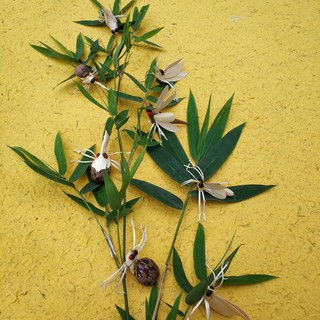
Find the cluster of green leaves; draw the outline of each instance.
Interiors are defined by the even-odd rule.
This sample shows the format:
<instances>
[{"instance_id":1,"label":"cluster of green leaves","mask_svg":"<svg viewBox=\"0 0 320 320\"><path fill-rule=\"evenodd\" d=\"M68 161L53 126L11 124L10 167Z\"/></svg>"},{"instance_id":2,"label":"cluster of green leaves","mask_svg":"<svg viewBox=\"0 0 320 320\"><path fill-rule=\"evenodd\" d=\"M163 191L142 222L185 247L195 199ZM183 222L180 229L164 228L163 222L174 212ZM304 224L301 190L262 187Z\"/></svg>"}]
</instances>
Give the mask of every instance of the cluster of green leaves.
<instances>
[{"instance_id":1,"label":"cluster of green leaves","mask_svg":"<svg viewBox=\"0 0 320 320\"><path fill-rule=\"evenodd\" d=\"M175 248L173 252L173 269L175 278L180 287L186 294L185 301L188 305L192 305L198 302L205 294L211 284L214 280L214 274L218 274L221 269L222 265L224 265L224 273L226 273L230 266L240 247L239 245L229 256L225 257L229 249L229 247L216 266L213 270L214 273L207 274L205 247L205 236L204 229L201 223L199 223L194 242L193 257L195 273L200 282L199 282L194 286L192 286L186 276L180 256ZM229 276L224 280L223 285L233 286L234 285L243 285L256 284L278 278L274 276L263 274L246 274L239 276Z\"/></svg>"},{"instance_id":2,"label":"cluster of green leaves","mask_svg":"<svg viewBox=\"0 0 320 320\"><path fill-rule=\"evenodd\" d=\"M131 21L129 16L125 23L123 23L118 19L118 26L119 32L124 32L126 23L132 28L133 32L138 29L143 19L144 19L149 8L149 4L144 6L140 10L138 7L134 7L132 19ZM160 48L162 47L155 43L148 40L154 36L164 28L161 28L157 28L150 31L144 34L139 36L133 35L134 43L142 42L149 45ZM134 4L135 0L130 1L122 8L120 8L120 1L118 0L114 2L113 7L111 11L114 16L125 14ZM105 26L105 22L98 19L94 20L84 20L74 21L77 23L86 26ZM102 10L104 7L101 3L95 0L92 1L98 9Z\"/></svg>"},{"instance_id":3,"label":"cluster of green leaves","mask_svg":"<svg viewBox=\"0 0 320 320\"><path fill-rule=\"evenodd\" d=\"M187 120L189 124L187 128L188 137L189 153L194 161L200 168L203 172L206 180L213 176L228 158L235 148L240 137L245 124L239 125L224 135L224 133L232 104L233 96L226 102L210 126L210 118L211 99L210 97L204 121L200 131L197 106L192 92L190 92L187 110ZM151 146L147 148L148 154L159 167L171 178L180 184L191 178L185 167L190 162L187 154L175 134L164 130L167 138L163 140L162 145ZM182 209L182 200L168 191L148 182L136 179L133 179L131 183L136 187L165 204L173 208L178 209ZM228 197L222 200L205 193L206 200L212 200L227 203L234 203L246 200L259 194L273 187L273 185L269 185L249 184L229 187L234 193L236 197ZM195 190L190 194L196 198L199 192Z\"/></svg>"},{"instance_id":4,"label":"cluster of green leaves","mask_svg":"<svg viewBox=\"0 0 320 320\"><path fill-rule=\"evenodd\" d=\"M61 51L56 50L47 44L40 42L41 46L37 45L30 45L38 52L50 58L57 59L72 65L83 64L88 66L90 70L95 70L101 82L105 82L123 73L127 63L119 64L120 61L126 53L130 52L132 46L141 43L155 47L160 48L162 47L149 40L164 28L157 28L140 35L135 35L149 8L149 4L140 8L134 6L133 13L133 20L130 22L130 13L124 23L118 20L119 31L122 33L121 42L117 46L116 35L111 36L106 47L98 40L93 40L89 37L78 34L76 42L76 50L74 51L68 48L55 38L50 36ZM135 0L131 1L121 9L120 6L120 1L116 0L114 4L112 11L114 15L127 12L133 5ZM74 22L87 26L106 26L105 22L98 20L82 20ZM106 55L104 62L95 61L95 57L100 53ZM95 0L91 0L99 9L103 8L102 4ZM72 73L69 77L59 83L60 85L76 76ZM85 57L85 45L84 38L89 48L89 54ZM119 95L122 98L130 98L130 94L128 97ZM136 97L134 101L138 101ZM140 98L138 102L142 101Z\"/></svg>"}]
</instances>

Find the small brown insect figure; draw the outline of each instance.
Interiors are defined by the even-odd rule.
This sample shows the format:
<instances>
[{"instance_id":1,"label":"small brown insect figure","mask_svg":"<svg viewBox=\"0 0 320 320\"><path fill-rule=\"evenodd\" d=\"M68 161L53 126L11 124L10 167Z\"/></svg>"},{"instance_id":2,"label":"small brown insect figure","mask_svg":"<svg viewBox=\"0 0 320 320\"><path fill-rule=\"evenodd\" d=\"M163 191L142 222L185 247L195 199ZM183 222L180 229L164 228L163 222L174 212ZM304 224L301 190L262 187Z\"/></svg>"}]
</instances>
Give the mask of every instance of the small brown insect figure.
<instances>
[{"instance_id":1,"label":"small brown insect figure","mask_svg":"<svg viewBox=\"0 0 320 320\"><path fill-rule=\"evenodd\" d=\"M109 277L100 284L104 291L105 291L108 286L120 276L120 280L116 286L115 289L119 286L125 275L128 269L134 274L136 278L139 283L145 286L153 286L157 282L159 275L159 268L153 260L149 258L140 258L139 254L145 245L147 238L147 233L146 228L144 228L140 225L142 233L142 237L140 243L136 245L136 235L134 223L131 218L131 222L133 233L133 244L131 250L127 253L125 262L121 265L119 269Z\"/></svg>"},{"instance_id":2,"label":"small brown insect figure","mask_svg":"<svg viewBox=\"0 0 320 320\"><path fill-rule=\"evenodd\" d=\"M206 320L210 320L210 308L216 312L226 317L239 316L246 320L250 320L248 316L241 308L234 304L220 297L215 294L215 290L219 288L223 283L225 279L224 272L228 264L229 263L223 263L220 270L217 276L212 269L208 267L212 273L214 278L213 282L209 285L205 294L198 302L188 316L187 320L189 320L192 315L199 306L204 302L206 311Z\"/></svg>"},{"instance_id":3,"label":"small brown insect figure","mask_svg":"<svg viewBox=\"0 0 320 320\"><path fill-rule=\"evenodd\" d=\"M107 144L109 139L109 135L106 130L103 139L100 153L95 154L94 152L89 149L79 150L74 150L74 152L79 153L92 160L85 161L77 160L73 160L70 162L77 163L91 163L91 176L94 181L101 184L105 181L104 180L103 175L105 170L111 171L111 166L113 166L119 170L120 168L119 163L109 157L115 154L119 154L121 152L116 152L109 154L106 151ZM88 151L91 155L87 154Z\"/></svg>"},{"instance_id":4,"label":"small brown insect figure","mask_svg":"<svg viewBox=\"0 0 320 320\"><path fill-rule=\"evenodd\" d=\"M102 23L104 21L113 34L116 34L118 31L119 30L118 25L117 18L120 18L128 16L126 15L115 15L109 10L104 7L99 12L99 19Z\"/></svg>"},{"instance_id":5,"label":"small brown insect figure","mask_svg":"<svg viewBox=\"0 0 320 320\"><path fill-rule=\"evenodd\" d=\"M101 83L97 81L98 79L95 72L91 72L87 65L81 64L80 64L76 67L75 71L75 75L81 79L84 84L84 86L87 90L89 89L91 84L95 84L99 86L104 89L109 90L108 88Z\"/></svg>"},{"instance_id":6,"label":"small brown insect figure","mask_svg":"<svg viewBox=\"0 0 320 320\"><path fill-rule=\"evenodd\" d=\"M152 109L147 110L147 113L152 124L148 134L148 137L152 136L156 130L158 133L161 144L162 142L162 135L167 141L167 138L163 132L160 127L172 132L178 132L178 127L174 124L187 124L189 123L176 119L173 113L168 112L160 113L160 111L168 105L174 98L176 94L173 94L166 98L169 90L169 88L167 85L163 90L157 101L155 105Z\"/></svg>"}]
</instances>

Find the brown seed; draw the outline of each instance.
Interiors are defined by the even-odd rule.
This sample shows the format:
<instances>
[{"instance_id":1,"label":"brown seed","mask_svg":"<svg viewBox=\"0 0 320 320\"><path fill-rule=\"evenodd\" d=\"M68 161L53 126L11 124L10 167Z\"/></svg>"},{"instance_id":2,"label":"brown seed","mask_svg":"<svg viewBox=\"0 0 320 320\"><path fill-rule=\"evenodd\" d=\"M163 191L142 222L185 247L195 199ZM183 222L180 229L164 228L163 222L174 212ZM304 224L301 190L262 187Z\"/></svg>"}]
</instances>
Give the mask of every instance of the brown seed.
<instances>
[{"instance_id":1,"label":"brown seed","mask_svg":"<svg viewBox=\"0 0 320 320\"><path fill-rule=\"evenodd\" d=\"M104 169L99 171L100 172L95 171L97 170L91 166L90 169L91 167L91 178L96 182L100 184L102 184L104 181L104 177L103 177L105 169L104 171ZM109 175L110 174L111 168L111 166L108 170Z\"/></svg>"},{"instance_id":2,"label":"brown seed","mask_svg":"<svg viewBox=\"0 0 320 320\"><path fill-rule=\"evenodd\" d=\"M88 67L87 66L83 64L79 64L76 68L75 71L75 75L80 78L84 78L89 75L90 71Z\"/></svg>"},{"instance_id":3,"label":"brown seed","mask_svg":"<svg viewBox=\"0 0 320 320\"><path fill-rule=\"evenodd\" d=\"M152 286L157 282L159 275L159 269L155 262L151 259L147 258L142 258L137 261L134 266L134 273L136 278L139 283L145 286Z\"/></svg>"}]
</instances>

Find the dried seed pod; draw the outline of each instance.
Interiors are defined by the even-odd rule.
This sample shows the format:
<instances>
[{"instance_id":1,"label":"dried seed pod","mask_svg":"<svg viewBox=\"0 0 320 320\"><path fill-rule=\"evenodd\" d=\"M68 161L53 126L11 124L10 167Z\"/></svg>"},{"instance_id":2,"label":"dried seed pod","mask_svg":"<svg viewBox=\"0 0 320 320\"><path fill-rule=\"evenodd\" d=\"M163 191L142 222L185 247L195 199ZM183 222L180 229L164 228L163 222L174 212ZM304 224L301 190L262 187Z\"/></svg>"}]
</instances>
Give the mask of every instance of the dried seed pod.
<instances>
[{"instance_id":1,"label":"dried seed pod","mask_svg":"<svg viewBox=\"0 0 320 320\"><path fill-rule=\"evenodd\" d=\"M88 76L90 72L89 68L85 65L84 64L80 64L76 67L75 71L75 75L80 78L84 78Z\"/></svg>"},{"instance_id":2,"label":"dried seed pod","mask_svg":"<svg viewBox=\"0 0 320 320\"><path fill-rule=\"evenodd\" d=\"M145 286L152 286L157 282L159 275L159 269L155 262L151 259L149 258L141 258L136 261L134 265L134 273L136 278L139 283Z\"/></svg>"},{"instance_id":3,"label":"dried seed pod","mask_svg":"<svg viewBox=\"0 0 320 320\"><path fill-rule=\"evenodd\" d=\"M91 178L96 182L102 184L104 181L104 177L103 177L105 169L103 169L99 171L97 171L92 165L90 166L91 172ZM111 170L111 165L108 169L108 173L110 174Z\"/></svg>"}]
</instances>

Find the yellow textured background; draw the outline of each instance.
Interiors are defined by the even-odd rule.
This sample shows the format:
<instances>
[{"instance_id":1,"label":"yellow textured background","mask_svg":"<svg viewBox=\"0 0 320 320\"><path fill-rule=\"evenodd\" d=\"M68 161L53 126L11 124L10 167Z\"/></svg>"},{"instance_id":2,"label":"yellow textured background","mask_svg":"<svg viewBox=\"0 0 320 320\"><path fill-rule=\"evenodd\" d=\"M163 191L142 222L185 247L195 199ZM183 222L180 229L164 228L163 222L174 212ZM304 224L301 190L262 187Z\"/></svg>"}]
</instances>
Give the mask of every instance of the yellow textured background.
<instances>
[{"instance_id":1,"label":"yellow textured background","mask_svg":"<svg viewBox=\"0 0 320 320\"><path fill-rule=\"evenodd\" d=\"M134 49L128 71L141 80L151 60L160 55L164 64L183 56L189 76L177 84L178 96L187 96L191 87L197 101L202 119L211 91L213 98L213 115L232 94L236 93L227 130L248 121L236 150L215 177L215 181L228 180L231 185L256 183L277 184L276 188L248 201L232 205L209 204L207 211L208 222L204 223L207 241L207 255L212 263L219 260L232 236L236 232L233 248L244 242L228 274L263 273L278 275L279 279L260 285L241 287L225 287L220 290L220 295L238 304L254 319L320 319L319 242L319 95L320 56L319 49L320 1L220 1L163 1L152 1L141 32L162 26L166 28L153 40L166 48L161 53L144 48ZM95 18L97 11L90 1L14 1L4 0L1 12L1 214L0 319L118 319L114 304L123 305L121 294L116 296L110 287L104 294L98 284L114 271L115 267L95 222L86 211L67 199L59 186L32 172L6 145L22 146L54 166L53 146L56 133L60 130L69 159L78 158L71 152L75 148L83 148L99 142L106 114L92 105L70 84L51 89L73 71L71 66L43 57L29 46L40 41L53 45L49 33L70 48L75 48L75 39L79 32L107 42L110 34L107 29L93 29L71 23L75 20ZM148 241L142 255L153 258L162 269L179 213L144 197L133 214L136 224L142 222L148 229ZM196 202L192 201L176 243L189 277L195 284L192 261L192 244L197 226ZM183 190L155 168L147 156L138 173L139 178L157 179L158 184L183 198ZM150 289L141 287L129 274L128 289L132 314L137 319L144 319L144 301ZM181 291L169 271L163 299L170 304ZM176 118L185 119L186 100L175 108ZM178 136L186 143L186 130L181 128ZM163 319L168 309L163 303L159 319ZM193 319L203 319L203 306ZM137 92L126 80L128 92ZM111 138L110 150L117 142ZM138 0L140 7L148 2ZM224 319L215 313L214 319ZM132 190L132 197L140 193Z\"/></svg>"}]
</instances>

